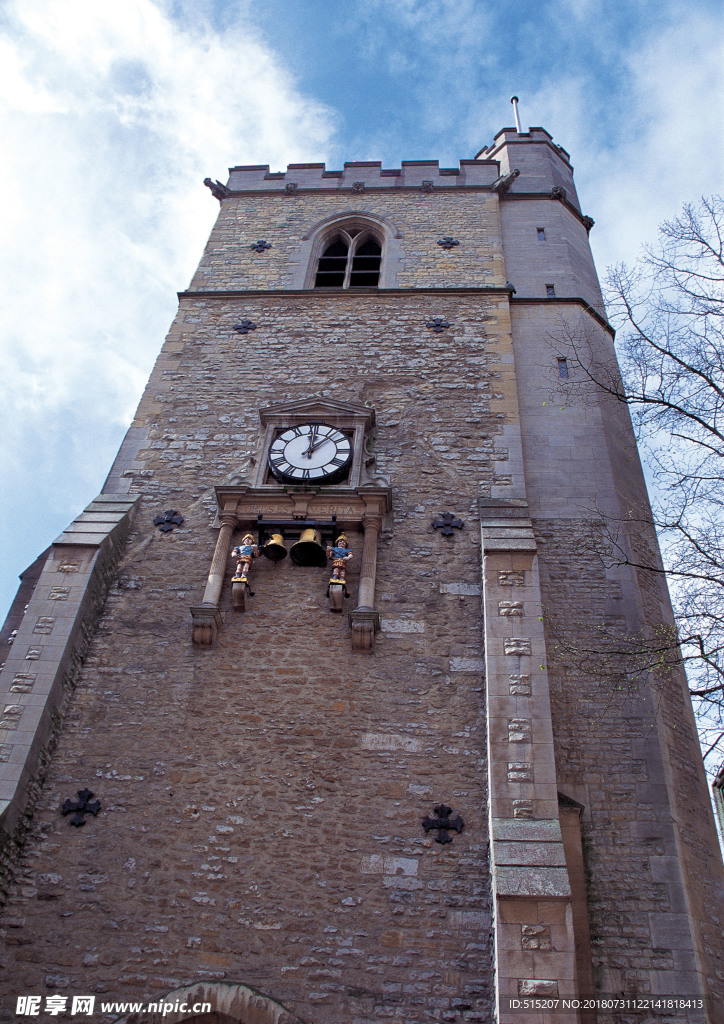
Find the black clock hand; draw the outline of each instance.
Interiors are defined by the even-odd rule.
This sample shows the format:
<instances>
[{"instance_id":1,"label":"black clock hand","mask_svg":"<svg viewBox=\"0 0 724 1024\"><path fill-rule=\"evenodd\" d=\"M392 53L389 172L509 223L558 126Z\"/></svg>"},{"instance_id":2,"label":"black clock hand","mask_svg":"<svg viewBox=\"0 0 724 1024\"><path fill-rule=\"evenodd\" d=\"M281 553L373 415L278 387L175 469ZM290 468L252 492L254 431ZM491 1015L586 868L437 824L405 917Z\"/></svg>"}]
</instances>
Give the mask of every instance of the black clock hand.
<instances>
[{"instance_id":1,"label":"black clock hand","mask_svg":"<svg viewBox=\"0 0 724 1024\"><path fill-rule=\"evenodd\" d=\"M317 434L317 430L316 426L313 426L308 448L303 452L303 456L305 455L309 458L311 458L311 455L314 450L315 444L314 444Z\"/></svg>"},{"instance_id":2,"label":"black clock hand","mask_svg":"<svg viewBox=\"0 0 724 1024\"><path fill-rule=\"evenodd\" d=\"M315 443L311 445L309 450L311 458L311 453L320 447L328 441L332 441L333 439L325 436Z\"/></svg>"}]
</instances>

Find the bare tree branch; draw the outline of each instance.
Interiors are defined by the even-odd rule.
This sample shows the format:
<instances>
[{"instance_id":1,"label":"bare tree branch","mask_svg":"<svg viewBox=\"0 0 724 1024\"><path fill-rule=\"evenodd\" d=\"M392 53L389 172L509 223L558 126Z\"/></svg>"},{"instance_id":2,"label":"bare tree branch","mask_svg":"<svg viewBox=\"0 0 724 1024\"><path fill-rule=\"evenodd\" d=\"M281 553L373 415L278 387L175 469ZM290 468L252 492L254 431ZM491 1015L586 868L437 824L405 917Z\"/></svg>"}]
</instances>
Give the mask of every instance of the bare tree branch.
<instances>
[{"instance_id":1,"label":"bare tree branch","mask_svg":"<svg viewBox=\"0 0 724 1024\"><path fill-rule=\"evenodd\" d=\"M617 328L622 382L579 359L591 384L631 407L637 432L654 478L653 517L658 530L678 627L676 646L686 667L706 757L714 774L724 758L724 468L724 198L717 196L684 206L681 215L661 225L658 243L646 248L634 271L622 265L609 270L607 301L613 325ZM612 546L615 555L641 571L661 573L661 566L631 559L624 545ZM651 647L652 661L659 651Z\"/></svg>"},{"instance_id":2,"label":"bare tree branch","mask_svg":"<svg viewBox=\"0 0 724 1024\"><path fill-rule=\"evenodd\" d=\"M595 548L605 566L630 566L642 574L667 575L678 630L632 636L604 624L593 647L577 654L601 675L602 653L629 660L624 675L631 680L669 663L685 666L708 769L715 775L724 761L724 198L716 196L685 205L679 216L661 225L657 244L646 247L635 268L619 265L608 270L606 301L611 322L616 329L619 366L606 362L584 334L565 333L557 340L573 353L571 376L565 383L570 395L602 394L630 408L639 443L652 479L652 517L646 509L632 509L617 523L606 510L591 509L591 523L602 524ZM630 538L653 524L659 535L663 565L655 551L633 551ZM613 661L610 673L622 672ZM560 636L561 650L569 642Z\"/></svg>"}]
</instances>

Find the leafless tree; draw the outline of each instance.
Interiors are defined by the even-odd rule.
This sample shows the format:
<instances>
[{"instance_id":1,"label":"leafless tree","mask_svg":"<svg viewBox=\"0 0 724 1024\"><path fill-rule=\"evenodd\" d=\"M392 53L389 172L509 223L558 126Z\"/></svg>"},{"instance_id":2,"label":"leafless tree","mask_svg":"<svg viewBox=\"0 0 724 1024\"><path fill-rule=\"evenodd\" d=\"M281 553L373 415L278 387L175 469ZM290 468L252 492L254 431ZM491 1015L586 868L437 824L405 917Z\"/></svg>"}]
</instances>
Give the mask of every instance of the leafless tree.
<instances>
[{"instance_id":1,"label":"leafless tree","mask_svg":"<svg viewBox=\"0 0 724 1024\"><path fill-rule=\"evenodd\" d=\"M597 386L629 406L645 460L653 476L652 505L676 616L679 636L672 641L662 636L659 650L649 652L670 662L673 649L679 650L686 667L708 769L715 774L724 755L724 198L717 196L684 206L680 216L661 225L657 244L648 247L633 269L621 264L609 270L606 296L610 319L616 330L621 375L589 366L584 368ZM638 568L657 573L662 568L653 562Z\"/></svg>"}]
</instances>

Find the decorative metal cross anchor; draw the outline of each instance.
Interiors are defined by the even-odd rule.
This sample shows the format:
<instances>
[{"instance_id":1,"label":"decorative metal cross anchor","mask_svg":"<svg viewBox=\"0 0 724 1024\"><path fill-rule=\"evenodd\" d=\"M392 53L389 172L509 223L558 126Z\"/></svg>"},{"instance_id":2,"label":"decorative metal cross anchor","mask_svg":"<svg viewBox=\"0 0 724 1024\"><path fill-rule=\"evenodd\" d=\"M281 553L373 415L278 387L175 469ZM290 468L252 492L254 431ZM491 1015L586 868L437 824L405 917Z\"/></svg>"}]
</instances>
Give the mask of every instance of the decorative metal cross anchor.
<instances>
[{"instance_id":1,"label":"decorative metal cross anchor","mask_svg":"<svg viewBox=\"0 0 724 1024\"><path fill-rule=\"evenodd\" d=\"M153 519L154 525L159 527L160 531L165 533L173 530L175 526L180 526L184 521L184 519L177 510L166 510L163 515L158 515Z\"/></svg>"},{"instance_id":2,"label":"decorative metal cross anchor","mask_svg":"<svg viewBox=\"0 0 724 1024\"><path fill-rule=\"evenodd\" d=\"M80 790L82 791L77 791L78 801L73 801L67 798L63 804L61 810L64 816L73 812L73 816L70 820L70 824L79 827L85 824L84 814L89 813L96 816L101 808L100 801L96 800L90 802L92 797L94 796L93 792L87 789Z\"/></svg>"},{"instance_id":3,"label":"decorative metal cross anchor","mask_svg":"<svg viewBox=\"0 0 724 1024\"><path fill-rule=\"evenodd\" d=\"M452 325L443 318L439 317L431 318L425 325L427 328L432 330L436 333L441 333L444 329L448 328Z\"/></svg>"},{"instance_id":4,"label":"decorative metal cross anchor","mask_svg":"<svg viewBox=\"0 0 724 1024\"><path fill-rule=\"evenodd\" d=\"M445 844L453 842L452 838L449 834L449 830L454 830L459 833L463 830L464 824L462 818L458 815L454 818L450 818L453 809L443 804L434 807L434 811L437 817L433 818L426 816L422 819L422 824L426 833L433 829L438 831L435 841L441 844Z\"/></svg>"},{"instance_id":5,"label":"decorative metal cross anchor","mask_svg":"<svg viewBox=\"0 0 724 1024\"><path fill-rule=\"evenodd\" d=\"M271 248L271 243L269 243L265 240L259 240L250 246L250 249L261 253L266 250Z\"/></svg>"},{"instance_id":6,"label":"decorative metal cross anchor","mask_svg":"<svg viewBox=\"0 0 724 1024\"><path fill-rule=\"evenodd\" d=\"M441 529L443 536L452 536L452 528L461 529L464 525L463 521L455 517L450 512L440 513L440 518L433 521L431 525L436 529Z\"/></svg>"},{"instance_id":7,"label":"decorative metal cross anchor","mask_svg":"<svg viewBox=\"0 0 724 1024\"><path fill-rule=\"evenodd\" d=\"M455 239L450 236L446 236L436 242L438 245L447 250L449 250L456 246L460 244L458 240Z\"/></svg>"},{"instance_id":8,"label":"decorative metal cross anchor","mask_svg":"<svg viewBox=\"0 0 724 1024\"><path fill-rule=\"evenodd\" d=\"M240 323L234 325L233 330L238 333L244 335L257 328L257 324L245 317Z\"/></svg>"}]
</instances>

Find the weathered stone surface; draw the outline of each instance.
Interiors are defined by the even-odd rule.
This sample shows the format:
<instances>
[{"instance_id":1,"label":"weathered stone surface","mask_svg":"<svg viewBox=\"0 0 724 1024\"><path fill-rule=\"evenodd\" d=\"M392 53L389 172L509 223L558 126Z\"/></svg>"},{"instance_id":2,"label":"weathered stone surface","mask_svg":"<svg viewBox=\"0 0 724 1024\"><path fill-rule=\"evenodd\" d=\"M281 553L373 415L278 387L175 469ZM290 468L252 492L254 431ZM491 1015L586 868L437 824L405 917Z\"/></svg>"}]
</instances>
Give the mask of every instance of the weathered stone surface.
<instances>
[{"instance_id":1,"label":"weathered stone surface","mask_svg":"<svg viewBox=\"0 0 724 1024\"><path fill-rule=\"evenodd\" d=\"M472 505L492 463L479 457L498 428L492 397L496 341L488 345L477 301L455 298L455 326L439 350L411 359L408 346L426 343L425 319L445 306L421 297L341 296L333 304L309 295L275 299L183 299L181 348L149 389L148 446L139 448L134 486L143 496L119 575L85 662L28 839L27 883L13 890L10 906L22 910L37 961L12 955L13 991L45 991L45 975L62 971L71 992L101 985L114 999L152 998L179 986L168 982L213 974L224 981L242 980L305 1019L341 1024L382 1014L403 1024L425 1020L431 999L446 1007L462 995L479 1013L490 1015L493 968L488 950L491 909L487 839L480 601L440 595L439 582L451 579L475 593L481 578L479 542L474 529L455 536L435 569L441 539L428 525L453 493L463 509ZM216 540L213 488L259 451L259 407L278 399L281 391L291 399L333 389L335 396L384 409L375 441L376 467L394 478L395 507L380 536L376 586L382 623L373 655L351 653L347 618L329 614L325 593L329 571L258 559L244 616L234 613L228 584L222 594L218 635L208 651L191 646L189 609L201 599ZM421 820L442 800L465 820L465 830L445 849L423 832ZM59 816L58 805L85 785L94 790L103 810L78 830ZM352 534L347 607L354 607L361 555L361 533ZM166 508L178 508L186 521L169 534L159 533L152 519ZM446 444L457 452L427 481L428 451ZM60 874L52 901L31 896L37 875ZM250 345L229 329L243 311L259 324ZM462 393L476 422L461 432L459 414ZM102 962L109 940L99 922L111 921L113 962ZM356 369L362 350L371 367L365 378ZM231 380L246 402L229 399ZM423 438L418 417L423 410L429 427ZM485 300L495 318L498 299Z\"/></svg>"},{"instance_id":2,"label":"weathered stone surface","mask_svg":"<svg viewBox=\"0 0 724 1024\"><path fill-rule=\"evenodd\" d=\"M358 163L335 175L316 165L292 165L284 177L259 168L237 168L197 273L181 305L106 487L140 496L139 512L98 625L82 616L67 665L61 642L78 614L74 589L88 571L86 553L124 506L117 496L101 497L63 535L14 653L0 725L2 784L23 787L33 816L7 902L3 994L93 991L114 1000L211 997L210 1024L236 1019L252 1024L491 1021L494 992L545 997L575 991L574 929L589 926L598 991L670 992L674 983L718 992L717 863L692 724L676 673L621 692L575 655L609 627L659 624L667 601L662 582L602 564L588 513L593 497L623 515L644 496L626 413L599 400L564 400L554 370L561 334L586 338L608 359L611 335L590 312L603 308L567 157L540 128L526 140L504 131L484 159L452 176L428 162L403 165L398 176ZM258 558L244 614L235 613L227 580L217 609L202 605L219 528L215 487L250 485L265 457L261 407L319 398L374 408L377 422L365 450L365 473L390 479L393 510L379 526L375 606L362 614L381 622L373 653L352 650L348 615L330 615L325 594L328 571ZM311 290L314 248L334 219L364 216L385 236L381 289L328 293ZM583 895L573 907L558 817L559 791L580 818ZM443 802L466 823L444 847L423 831L422 818ZM81 828L71 828L58 807L81 788L92 788L103 808ZM353 611L360 577L362 534L351 529L346 611ZM63 667L56 715L41 715L50 661ZM447 539L430 522L447 508L467 524ZM190 608L215 641L208 649L192 645ZM486 187L519 163L521 173L503 198ZM152 519L172 507L185 521L161 534ZM572 303L539 303L547 280ZM331 486L325 515L344 511ZM436 241L448 232L461 245L446 251ZM244 317L258 326L246 336L233 330ZM562 184L569 200L551 202L549 190ZM435 317L450 325L436 334L425 327ZM494 906L488 840L496 858ZM480 519L488 574L482 580ZM21 749L39 755L31 773Z\"/></svg>"}]
</instances>

